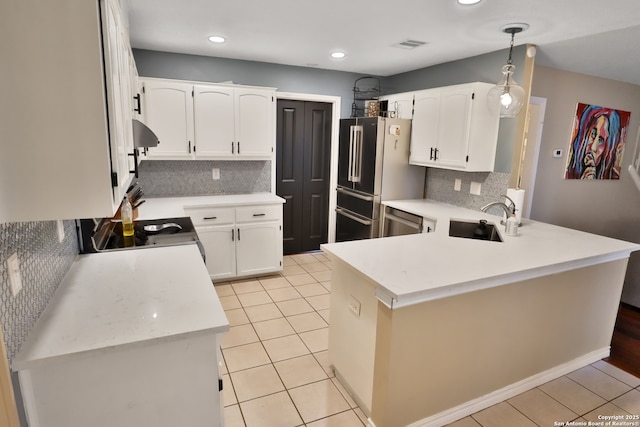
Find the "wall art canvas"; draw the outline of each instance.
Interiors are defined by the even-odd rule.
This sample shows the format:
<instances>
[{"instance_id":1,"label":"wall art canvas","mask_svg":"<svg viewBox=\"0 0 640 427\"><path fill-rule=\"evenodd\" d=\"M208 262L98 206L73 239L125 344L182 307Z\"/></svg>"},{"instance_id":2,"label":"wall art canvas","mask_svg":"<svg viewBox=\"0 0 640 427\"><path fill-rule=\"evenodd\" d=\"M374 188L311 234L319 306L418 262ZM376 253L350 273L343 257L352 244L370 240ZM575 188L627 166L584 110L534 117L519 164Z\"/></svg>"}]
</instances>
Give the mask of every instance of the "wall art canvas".
<instances>
[{"instance_id":1,"label":"wall art canvas","mask_svg":"<svg viewBox=\"0 0 640 427\"><path fill-rule=\"evenodd\" d=\"M620 179L622 159L630 120L630 112L581 103L577 103L565 173L565 179Z\"/></svg>"}]
</instances>

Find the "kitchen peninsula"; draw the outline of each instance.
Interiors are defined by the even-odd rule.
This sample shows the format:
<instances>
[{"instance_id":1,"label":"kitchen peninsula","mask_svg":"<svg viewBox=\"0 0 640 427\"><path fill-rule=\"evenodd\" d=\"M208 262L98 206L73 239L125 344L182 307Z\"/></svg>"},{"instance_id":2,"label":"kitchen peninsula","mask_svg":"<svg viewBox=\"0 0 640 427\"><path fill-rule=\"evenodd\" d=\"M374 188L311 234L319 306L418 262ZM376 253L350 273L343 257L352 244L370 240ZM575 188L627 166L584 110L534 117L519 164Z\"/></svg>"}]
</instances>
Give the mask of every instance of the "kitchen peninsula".
<instances>
[{"instance_id":1,"label":"kitchen peninsula","mask_svg":"<svg viewBox=\"0 0 640 427\"><path fill-rule=\"evenodd\" d=\"M436 221L435 232L322 245L322 249L334 260L330 317L329 356L336 373L369 416L371 426L379 427L444 425L608 356L628 258L640 245L524 219L518 237L502 236L502 242L449 237L449 220L487 220L503 231L499 217L426 200L387 202L392 206Z\"/></svg>"}]
</instances>

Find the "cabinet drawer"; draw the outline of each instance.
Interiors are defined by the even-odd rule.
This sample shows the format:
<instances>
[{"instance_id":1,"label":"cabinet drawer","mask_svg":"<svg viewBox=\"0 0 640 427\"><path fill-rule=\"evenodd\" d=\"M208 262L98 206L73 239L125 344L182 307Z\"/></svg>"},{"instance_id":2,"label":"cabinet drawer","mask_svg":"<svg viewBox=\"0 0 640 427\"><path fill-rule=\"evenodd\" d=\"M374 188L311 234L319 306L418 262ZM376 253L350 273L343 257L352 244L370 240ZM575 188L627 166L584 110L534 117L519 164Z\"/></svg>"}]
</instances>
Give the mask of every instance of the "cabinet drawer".
<instances>
[{"instance_id":1,"label":"cabinet drawer","mask_svg":"<svg viewBox=\"0 0 640 427\"><path fill-rule=\"evenodd\" d=\"M233 224L235 220L235 209L228 207L223 208L219 207L208 207L206 208L189 208L185 209L185 213L190 217L195 226L216 225Z\"/></svg>"},{"instance_id":2,"label":"cabinet drawer","mask_svg":"<svg viewBox=\"0 0 640 427\"><path fill-rule=\"evenodd\" d=\"M282 214L282 207L281 203L276 205L263 205L245 206L236 208L236 222L239 223L266 221L280 221Z\"/></svg>"}]
</instances>

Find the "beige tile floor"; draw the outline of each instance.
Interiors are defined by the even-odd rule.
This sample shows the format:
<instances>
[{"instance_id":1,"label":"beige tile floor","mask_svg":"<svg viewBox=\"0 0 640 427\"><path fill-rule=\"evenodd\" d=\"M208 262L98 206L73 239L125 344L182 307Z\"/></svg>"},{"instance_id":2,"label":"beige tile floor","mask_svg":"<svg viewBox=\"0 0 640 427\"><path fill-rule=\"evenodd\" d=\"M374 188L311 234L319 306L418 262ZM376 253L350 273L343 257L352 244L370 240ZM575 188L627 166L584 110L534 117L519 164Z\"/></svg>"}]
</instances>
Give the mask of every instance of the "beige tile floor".
<instances>
[{"instance_id":1,"label":"beige tile floor","mask_svg":"<svg viewBox=\"0 0 640 427\"><path fill-rule=\"evenodd\" d=\"M216 284L216 289L231 325L222 342L225 426L230 427L285 427L308 426L363 427L367 418L333 375L327 356L331 263L324 254L318 252L285 257L283 273L276 275ZM600 361L453 423L449 427L479 427L558 426L570 421L600 422L599 416L621 415L640 416L640 380L604 362ZM628 426L640 426L640 420L636 419Z\"/></svg>"}]
</instances>

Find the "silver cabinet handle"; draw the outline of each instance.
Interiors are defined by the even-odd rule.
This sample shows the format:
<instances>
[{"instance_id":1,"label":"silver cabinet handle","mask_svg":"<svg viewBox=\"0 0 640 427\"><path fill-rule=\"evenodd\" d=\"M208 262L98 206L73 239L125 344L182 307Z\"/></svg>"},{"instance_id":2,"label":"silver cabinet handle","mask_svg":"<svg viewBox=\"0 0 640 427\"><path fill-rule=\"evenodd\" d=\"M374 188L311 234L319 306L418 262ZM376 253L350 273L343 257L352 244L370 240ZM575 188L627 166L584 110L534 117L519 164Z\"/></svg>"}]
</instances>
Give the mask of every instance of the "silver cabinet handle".
<instances>
[{"instance_id":1,"label":"silver cabinet handle","mask_svg":"<svg viewBox=\"0 0 640 427\"><path fill-rule=\"evenodd\" d=\"M373 201L375 197L371 196L367 196L352 192L339 187L338 188L337 186L336 191L340 193L347 194L356 198L366 201Z\"/></svg>"},{"instance_id":2,"label":"silver cabinet handle","mask_svg":"<svg viewBox=\"0 0 640 427\"><path fill-rule=\"evenodd\" d=\"M372 223L372 221L367 219L363 219L356 216L352 214L341 208L336 208L335 211L339 214L349 218L363 225L370 226Z\"/></svg>"}]
</instances>

